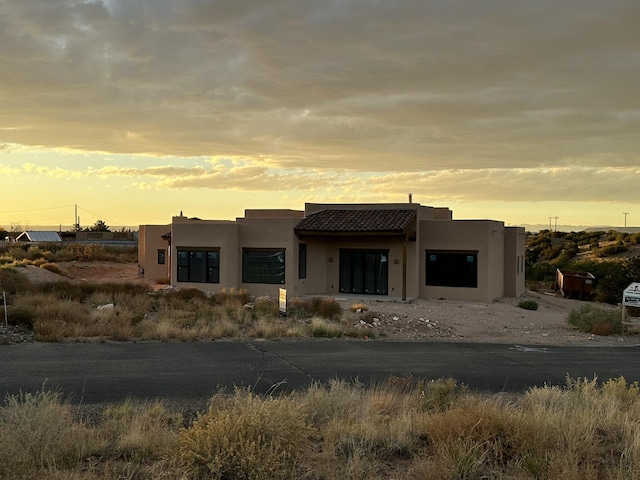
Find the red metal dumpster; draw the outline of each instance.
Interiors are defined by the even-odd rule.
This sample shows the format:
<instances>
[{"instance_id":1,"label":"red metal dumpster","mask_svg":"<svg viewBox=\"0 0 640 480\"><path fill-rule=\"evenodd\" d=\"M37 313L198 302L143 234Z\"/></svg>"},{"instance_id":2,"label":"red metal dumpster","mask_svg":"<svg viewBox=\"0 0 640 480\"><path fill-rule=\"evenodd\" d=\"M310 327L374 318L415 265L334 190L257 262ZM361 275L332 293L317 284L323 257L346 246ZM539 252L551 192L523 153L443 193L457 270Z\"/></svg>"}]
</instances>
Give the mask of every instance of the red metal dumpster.
<instances>
[{"instance_id":1,"label":"red metal dumpster","mask_svg":"<svg viewBox=\"0 0 640 480\"><path fill-rule=\"evenodd\" d=\"M557 268L555 290L560 292L565 298L572 298L587 299L590 297L592 288L596 278L589 272L574 272L566 271L564 272Z\"/></svg>"}]
</instances>

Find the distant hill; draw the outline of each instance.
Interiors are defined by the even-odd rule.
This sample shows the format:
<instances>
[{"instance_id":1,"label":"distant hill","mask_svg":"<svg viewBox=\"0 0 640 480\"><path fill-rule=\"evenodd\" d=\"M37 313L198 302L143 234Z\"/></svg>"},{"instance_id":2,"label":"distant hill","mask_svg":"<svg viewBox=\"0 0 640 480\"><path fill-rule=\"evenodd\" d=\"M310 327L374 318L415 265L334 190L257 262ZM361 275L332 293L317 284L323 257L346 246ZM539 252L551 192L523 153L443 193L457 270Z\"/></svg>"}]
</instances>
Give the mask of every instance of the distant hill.
<instances>
[{"instance_id":1,"label":"distant hill","mask_svg":"<svg viewBox=\"0 0 640 480\"><path fill-rule=\"evenodd\" d=\"M550 230L560 232L579 232L583 231L587 232L602 231L607 232L613 230L619 232L624 232L626 228L617 226L591 226L569 225L557 225L559 226L552 225L551 230L548 224L522 224L518 225L514 224L510 224L510 226L519 226L524 227L527 232L539 232L545 230ZM640 232L640 227L628 227L626 229L626 233L636 233Z\"/></svg>"}]
</instances>

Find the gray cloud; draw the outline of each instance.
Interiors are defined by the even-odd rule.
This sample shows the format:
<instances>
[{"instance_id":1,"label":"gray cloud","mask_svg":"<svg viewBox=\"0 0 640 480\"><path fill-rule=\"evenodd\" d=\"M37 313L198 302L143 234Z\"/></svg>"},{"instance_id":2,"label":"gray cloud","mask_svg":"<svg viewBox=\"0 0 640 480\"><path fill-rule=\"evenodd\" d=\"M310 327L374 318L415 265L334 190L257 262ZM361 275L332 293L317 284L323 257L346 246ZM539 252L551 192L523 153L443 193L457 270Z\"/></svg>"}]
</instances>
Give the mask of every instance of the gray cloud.
<instances>
[{"instance_id":1,"label":"gray cloud","mask_svg":"<svg viewBox=\"0 0 640 480\"><path fill-rule=\"evenodd\" d=\"M631 167L639 165L640 132L640 54L639 3L628 0L605 2L590 0L519 2L493 0L372 2L363 0L303 2L296 1L112 0L4 0L0 5L0 143L120 153L192 156L240 156L294 171L282 176L298 188L314 188L315 169L381 173L376 178L395 178L393 172L409 172L431 190L445 191L418 174L445 171L439 179L451 191L483 198L473 176L488 184L498 183L518 199L549 193L518 182L536 181L534 173L523 174L516 169L567 166L592 167L596 170L572 170L563 182L595 182L602 166ZM173 188L214 185L239 173L219 171L164 178L161 186ZM248 185L267 189L273 181L247 168L240 177ZM616 183L603 181L594 190L607 199L605 187ZM453 168L469 174L447 176ZM162 176L137 171L133 175ZM544 170L539 181L550 179Z\"/></svg>"}]
</instances>

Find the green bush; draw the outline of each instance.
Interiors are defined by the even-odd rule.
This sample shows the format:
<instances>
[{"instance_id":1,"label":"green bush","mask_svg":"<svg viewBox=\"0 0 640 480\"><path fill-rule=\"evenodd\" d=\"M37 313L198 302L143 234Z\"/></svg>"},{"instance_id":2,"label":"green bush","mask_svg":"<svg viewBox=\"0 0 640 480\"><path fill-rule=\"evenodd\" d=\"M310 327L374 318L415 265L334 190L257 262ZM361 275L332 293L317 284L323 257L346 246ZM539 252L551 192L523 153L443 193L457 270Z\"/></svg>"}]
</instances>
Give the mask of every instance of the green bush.
<instances>
[{"instance_id":1,"label":"green bush","mask_svg":"<svg viewBox=\"0 0 640 480\"><path fill-rule=\"evenodd\" d=\"M518 303L518 307L528 310L538 310L539 306L538 302L536 300L532 299L523 299Z\"/></svg>"},{"instance_id":2,"label":"green bush","mask_svg":"<svg viewBox=\"0 0 640 480\"><path fill-rule=\"evenodd\" d=\"M598 308L592 305L585 305L570 312L568 318L568 323L580 331L597 335L607 335L621 333L622 329L621 318L621 314L618 310Z\"/></svg>"}]
</instances>

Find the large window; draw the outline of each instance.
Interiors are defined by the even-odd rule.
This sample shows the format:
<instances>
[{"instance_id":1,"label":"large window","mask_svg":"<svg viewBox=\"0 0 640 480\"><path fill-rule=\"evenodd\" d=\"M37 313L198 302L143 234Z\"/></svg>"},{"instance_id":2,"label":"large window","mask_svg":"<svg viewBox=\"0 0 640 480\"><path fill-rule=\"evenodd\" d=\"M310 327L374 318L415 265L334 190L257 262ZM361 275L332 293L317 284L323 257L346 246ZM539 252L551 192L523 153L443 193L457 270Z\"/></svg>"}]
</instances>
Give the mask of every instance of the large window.
<instances>
[{"instance_id":1,"label":"large window","mask_svg":"<svg viewBox=\"0 0 640 480\"><path fill-rule=\"evenodd\" d=\"M426 250L426 285L433 286L460 287L477 288L478 282L477 251L466 252L468 251L432 251Z\"/></svg>"},{"instance_id":2,"label":"large window","mask_svg":"<svg viewBox=\"0 0 640 480\"><path fill-rule=\"evenodd\" d=\"M242 283L285 284L285 249L248 249L243 249L242 256Z\"/></svg>"},{"instance_id":3,"label":"large window","mask_svg":"<svg viewBox=\"0 0 640 480\"><path fill-rule=\"evenodd\" d=\"M359 250L341 249L339 253L339 289L341 293L369 294L374 295L388 295L388 250Z\"/></svg>"},{"instance_id":4,"label":"large window","mask_svg":"<svg viewBox=\"0 0 640 480\"><path fill-rule=\"evenodd\" d=\"M298 257L298 279L305 279L307 275L307 244L299 244Z\"/></svg>"},{"instance_id":5,"label":"large window","mask_svg":"<svg viewBox=\"0 0 640 480\"><path fill-rule=\"evenodd\" d=\"M199 250L195 249L191 250L181 249L177 249L177 282L183 282L206 283L219 283L219 266L220 254L219 250Z\"/></svg>"}]
</instances>

